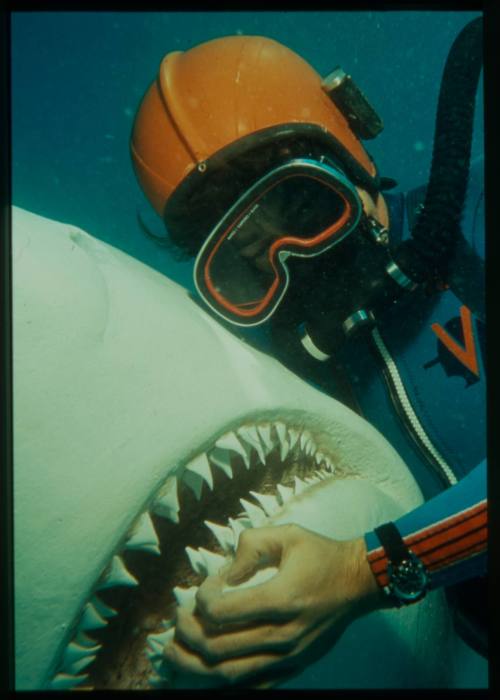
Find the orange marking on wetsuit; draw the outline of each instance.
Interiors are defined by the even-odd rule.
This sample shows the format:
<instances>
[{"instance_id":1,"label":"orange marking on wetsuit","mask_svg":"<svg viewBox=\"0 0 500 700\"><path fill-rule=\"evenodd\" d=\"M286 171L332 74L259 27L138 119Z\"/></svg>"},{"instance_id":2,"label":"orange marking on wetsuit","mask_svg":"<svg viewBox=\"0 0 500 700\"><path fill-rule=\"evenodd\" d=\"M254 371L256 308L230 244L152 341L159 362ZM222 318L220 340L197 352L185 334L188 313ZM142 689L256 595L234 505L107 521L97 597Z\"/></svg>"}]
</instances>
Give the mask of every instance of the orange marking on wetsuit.
<instances>
[{"instance_id":1,"label":"orange marking on wetsuit","mask_svg":"<svg viewBox=\"0 0 500 700\"><path fill-rule=\"evenodd\" d=\"M458 562L469 558L484 551L487 546L487 509L486 500L476 506L415 533L403 537L404 542L410 550L421 559L430 573L446 568ZM388 560L384 549L380 547L368 554L368 560L379 585L383 587L388 584L387 566Z\"/></svg>"},{"instance_id":2,"label":"orange marking on wetsuit","mask_svg":"<svg viewBox=\"0 0 500 700\"><path fill-rule=\"evenodd\" d=\"M461 306L460 311L461 321L464 338L465 347L463 347L451 336L447 332L444 328L437 323L432 324L431 328L439 339L452 354L465 366L474 374L479 378L479 371L477 359L476 346L474 338L472 322L472 315L469 309L465 306Z\"/></svg>"}]
</instances>

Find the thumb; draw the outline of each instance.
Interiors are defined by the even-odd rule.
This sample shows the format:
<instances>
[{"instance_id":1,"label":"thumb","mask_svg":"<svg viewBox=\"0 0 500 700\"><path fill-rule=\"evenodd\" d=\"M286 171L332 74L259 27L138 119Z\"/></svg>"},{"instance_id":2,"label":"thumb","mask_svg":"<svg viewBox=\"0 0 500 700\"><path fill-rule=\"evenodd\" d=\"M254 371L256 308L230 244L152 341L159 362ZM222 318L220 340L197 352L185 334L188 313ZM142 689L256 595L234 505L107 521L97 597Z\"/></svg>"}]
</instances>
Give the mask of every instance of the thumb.
<instances>
[{"instance_id":1,"label":"thumb","mask_svg":"<svg viewBox=\"0 0 500 700\"><path fill-rule=\"evenodd\" d=\"M260 569L266 566L279 563L283 548L283 543L279 535L280 527L269 527L244 530L240 535L234 561L220 573L225 574L226 582L230 585L235 585L248 579Z\"/></svg>"}]
</instances>

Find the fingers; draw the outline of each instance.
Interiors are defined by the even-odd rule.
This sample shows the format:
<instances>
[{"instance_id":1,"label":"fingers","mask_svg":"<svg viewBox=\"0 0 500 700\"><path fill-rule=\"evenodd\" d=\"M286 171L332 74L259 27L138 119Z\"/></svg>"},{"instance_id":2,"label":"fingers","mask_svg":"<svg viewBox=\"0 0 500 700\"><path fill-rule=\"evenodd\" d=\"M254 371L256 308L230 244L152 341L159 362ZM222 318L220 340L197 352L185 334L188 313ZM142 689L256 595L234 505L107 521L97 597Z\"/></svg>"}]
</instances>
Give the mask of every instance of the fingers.
<instances>
[{"instance_id":1,"label":"fingers","mask_svg":"<svg viewBox=\"0 0 500 700\"><path fill-rule=\"evenodd\" d=\"M227 583L234 585L248 578L260 568L266 565L276 564L280 562L284 545L283 538L287 536L287 527L270 527L245 530L240 535L234 561L226 573L226 579Z\"/></svg>"},{"instance_id":2,"label":"fingers","mask_svg":"<svg viewBox=\"0 0 500 700\"><path fill-rule=\"evenodd\" d=\"M201 585L196 595L196 609L203 619L208 623L216 626L236 623L242 625L246 623L269 620L278 621L291 619L295 616L294 601L289 599L288 593L283 584L279 580L279 574L272 579L265 583L240 590L222 592L225 582L221 577L217 576L208 577Z\"/></svg>"},{"instance_id":3,"label":"fingers","mask_svg":"<svg viewBox=\"0 0 500 700\"><path fill-rule=\"evenodd\" d=\"M275 624L266 623L255 627L232 629L225 627L215 631L209 631L198 616L192 614L180 608L177 612L176 629L176 639L194 651L202 655L207 662L219 662L228 658L258 653L274 652L285 653L291 652L297 645L303 633L302 626L295 621Z\"/></svg>"},{"instance_id":4,"label":"fingers","mask_svg":"<svg viewBox=\"0 0 500 700\"><path fill-rule=\"evenodd\" d=\"M325 548L323 541L311 542L310 536L297 526L280 526L242 532L234 563L216 576L210 576L201 584L196 596L196 611L194 615L179 607L177 613L175 639L164 648L165 659L175 669L221 684L251 683L251 687L270 687L286 674L296 673L307 663L316 659L339 638L348 621L344 609L325 604L319 592L332 583L332 574L321 578L315 568L307 565L312 556L321 563L331 555L331 547ZM263 567L276 564L279 572L265 583L253 585L253 575ZM224 591L228 583L237 581L248 586Z\"/></svg>"},{"instance_id":5,"label":"fingers","mask_svg":"<svg viewBox=\"0 0 500 700\"><path fill-rule=\"evenodd\" d=\"M316 661L335 641L330 634L326 645L324 633L328 625L324 624L315 630L311 630L296 640L289 651L284 648L280 651L259 649L256 653L217 659L217 655L204 655L186 645L177 637L164 648L164 660L178 672L193 675L205 682L235 685L240 684L256 688L269 688L300 673L306 665ZM265 633L267 636L276 634L276 629L267 628ZM234 641L243 639L239 632L230 638ZM335 637L340 636L342 630L337 630ZM194 637L197 638L199 632L194 632ZM282 636L286 636L285 628ZM188 636L192 639L190 631ZM251 647L249 642L247 649Z\"/></svg>"},{"instance_id":6,"label":"fingers","mask_svg":"<svg viewBox=\"0 0 500 700\"><path fill-rule=\"evenodd\" d=\"M241 583L266 566L275 565L279 566L289 543L296 535L294 526L279 526L245 531L240 535L237 551L232 565L221 574L208 577L201 585L196 596L197 610L206 622L217 625L264 620L283 620L292 619L297 612L296 601L290 593L286 572L281 570L270 581L243 589L223 592L225 585Z\"/></svg>"},{"instance_id":7,"label":"fingers","mask_svg":"<svg viewBox=\"0 0 500 700\"><path fill-rule=\"evenodd\" d=\"M193 651L177 642L173 641L164 648L164 656L167 662L173 664L176 670L188 674L192 674L214 680L218 680L223 684L241 683L247 678L276 667L283 662L282 656L278 654L266 653L253 656L228 659L214 665L208 662Z\"/></svg>"}]
</instances>

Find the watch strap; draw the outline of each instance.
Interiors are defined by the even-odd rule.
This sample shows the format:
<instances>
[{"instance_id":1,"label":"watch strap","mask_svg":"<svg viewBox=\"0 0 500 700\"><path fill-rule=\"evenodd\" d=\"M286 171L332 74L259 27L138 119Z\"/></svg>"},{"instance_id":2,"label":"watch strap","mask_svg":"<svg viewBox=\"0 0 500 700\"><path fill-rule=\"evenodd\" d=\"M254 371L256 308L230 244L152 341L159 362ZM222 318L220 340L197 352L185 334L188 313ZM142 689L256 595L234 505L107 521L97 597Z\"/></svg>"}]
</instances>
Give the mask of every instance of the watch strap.
<instances>
[{"instance_id":1,"label":"watch strap","mask_svg":"<svg viewBox=\"0 0 500 700\"><path fill-rule=\"evenodd\" d=\"M409 558L410 552L403 539L396 525L392 522L388 522L374 529L375 533L379 539L385 551L388 558L394 565L398 565L404 560Z\"/></svg>"}]
</instances>

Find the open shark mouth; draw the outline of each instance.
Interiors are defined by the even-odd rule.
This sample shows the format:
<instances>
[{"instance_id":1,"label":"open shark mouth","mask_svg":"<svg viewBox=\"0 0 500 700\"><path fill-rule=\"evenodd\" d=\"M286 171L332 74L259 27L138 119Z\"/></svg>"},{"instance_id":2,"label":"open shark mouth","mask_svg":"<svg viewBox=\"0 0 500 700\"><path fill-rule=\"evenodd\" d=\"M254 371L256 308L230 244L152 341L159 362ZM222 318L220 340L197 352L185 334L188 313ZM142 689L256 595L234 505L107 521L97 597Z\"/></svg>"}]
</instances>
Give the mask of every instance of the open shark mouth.
<instances>
[{"instance_id":1,"label":"open shark mouth","mask_svg":"<svg viewBox=\"0 0 500 700\"><path fill-rule=\"evenodd\" d=\"M173 618L176 605L193 607L196 590L206 575L216 573L236 547L240 532L245 528L262 526L290 500L317 483L341 475L332 448L332 438L307 429L304 422L260 421L241 425L219 436L213 444L170 474L128 533L121 548L112 558L96 585L95 591L83 607L70 641L60 656L59 667L50 686L55 689L78 687L92 689L145 689L153 687L168 687L168 674L161 650L174 633Z\"/></svg>"},{"instance_id":2,"label":"open shark mouth","mask_svg":"<svg viewBox=\"0 0 500 700\"><path fill-rule=\"evenodd\" d=\"M176 605L194 608L197 586L231 557L243 528L293 523L334 539L352 539L422 504L422 494L405 463L382 435L355 413L285 369L278 361L235 337L200 309L179 285L79 229L13 207L14 546L16 690L67 689L136 689L210 686L208 680L171 672L161 652L174 633ZM454 643L446 603L439 591L432 591L421 603L398 611L378 611L353 622L323 659L307 665L299 676L279 683L331 688L443 686L453 675ZM256 577L240 585L257 585Z\"/></svg>"}]
</instances>

